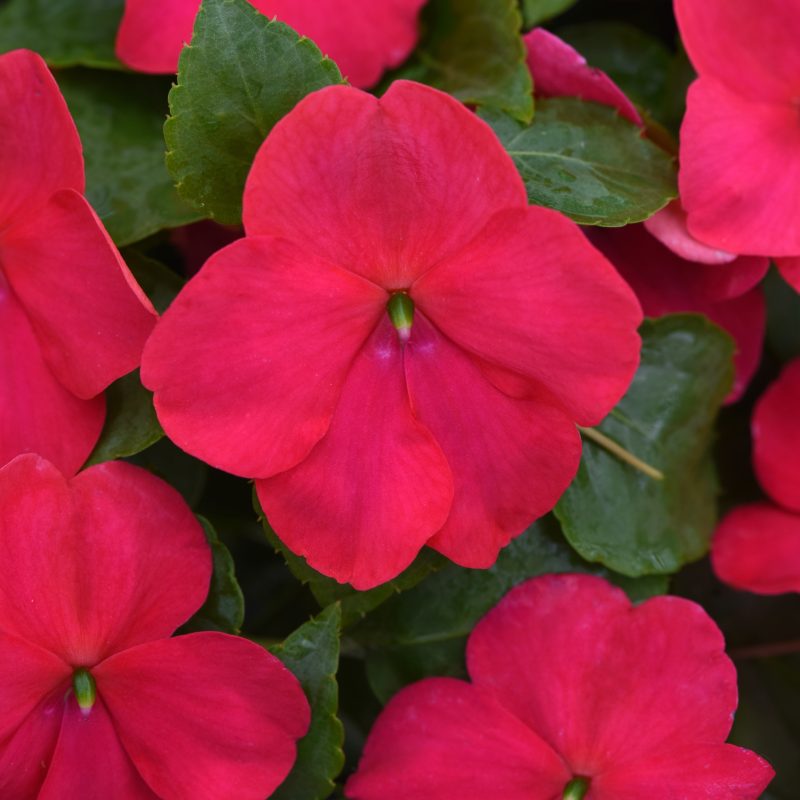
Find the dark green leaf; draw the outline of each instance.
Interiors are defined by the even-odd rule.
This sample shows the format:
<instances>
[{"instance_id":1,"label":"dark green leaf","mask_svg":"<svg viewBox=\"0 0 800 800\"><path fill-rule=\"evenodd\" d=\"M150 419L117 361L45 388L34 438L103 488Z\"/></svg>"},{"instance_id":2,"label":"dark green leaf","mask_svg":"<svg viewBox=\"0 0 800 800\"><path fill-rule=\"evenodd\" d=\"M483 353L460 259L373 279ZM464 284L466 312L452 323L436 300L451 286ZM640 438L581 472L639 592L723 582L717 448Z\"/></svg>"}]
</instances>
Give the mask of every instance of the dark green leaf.
<instances>
[{"instance_id":1,"label":"dark green leaf","mask_svg":"<svg viewBox=\"0 0 800 800\"><path fill-rule=\"evenodd\" d=\"M87 196L114 240L120 246L137 241L162 229L182 225L199 218L199 214L184 203L177 195L165 166L165 149L162 131L165 115L169 79L82 70L71 70L58 73L58 81L80 133L86 161Z\"/></svg>"},{"instance_id":2,"label":"dark green leaf","mask_svg":"<svg viewBox=\"0 0 800 800\"><path fill-rule=\"evenodd\" d=\"M523 27L527 30L536 26L547 20L552 18L564 12L573 6L578 0L521 0L521 5L523 17Z\"/></svg>"},{"instance_id":3,"label":"dark green leaf","mask_svg":"<svg viewBox=\"0 0 800 800\"><path fill-rule=\"evenodd\" d=\"M219 631L231 634L238 634L244 618L244 599L235 574L234 562L228 549L220 540L214 528L208 520L198 514L198 519L201 523L212 552L213 568L208 597L203 605L198 611L181 629L181 634L199 631Z\"/></svg>"},{"instance_id":4,"label":"dark green leaf","mask_svg":"<svg viewBox=\"0 0 800 800\"><path fill-rule=\"evenodd\" d=\"M21 48L38 51L51 65L60 67L79 65L108 68L121 67L114 54L114 44L125 0L11 0L6 5L0 4L0 52Z\"/></svg>"},{"instance_id":5,"label":"dark green leaf","mask_svg":"<svg viewBox=\"0 0 800 800\"><path fill-rule=\"evenodd\" d=\"M714 423L721 404L732 385L734 344L728 335L698 315L675 315L644 323L641 330L643 342L641 364L627 394L597 429L636 456L665 474L661 481L650 478L588 440L584 442L582 462L577 476L555 509L568 540L583 557L630 576L671 573L705 553L716 521L717 482L710 452Z\"/></svg>"},{"instance_id":6,"label":"dark green leaf","mask_svg":"<svg viewBox=\"0 0 800 800\"><path fill-rule=\"evenodd\" d=\"M185 282L183 278L160 262L144 255L134 248L127 248L122 253L126 263L142 289L148 297L159 314L163 314L181 289Z\"/></svg>"},{"instance_id":7,"label":"dark green leaf","mask_svg":"<svg viewBox=\"0 0 800 800\"><path fill-rule=\"evenodd\" d=\"M148 448L164 436L153 407L152 394L142 386L139 376L139 371L135 370L112 383L106 391L106 420L99 439L88 459L85 466L134 455Z\"/></svg>"},{"instance_id":8,"label":"dark green leaf","mask_svg":"<svg viewBox=\"0 0 800 800\"><path fill-rule=\"evenodd\" d=\"M800 295L784 280L774 266L768 274L763 286L767 304L767 340L769 347L782 362L800 356L800 301Z\"/></svg>"},{"instance_id":9,"label":"dark green leaf","mask_svg":"<svg viewBox=\"0 0 800 800\"><path fill-rule=\"evenodd\" d=\"M334 788L334 780L341 770L344 762L342 746L344 735L342 724L337 716L338 694L336 675L338 669L341 614L338 605L333 605L294 632L280 645L271 650L299 680L311 705L312 713L311 726L306 736L299 742L297 759L291 773L271 797L271 800L323 800L331 794Z\"/></svg>"},{"instance_id":10,"label":"dark green leaf","mask_svg":"<svg viewBox=\"0 0 800 800\"><path fill-rule=\"evenodd\" d=\"M329 85L343 82L336 65L322 55L316 46L280 22L270 21L245 0L205 0L197 17L191 46L184 48L180 60L177 84L169 94L171 116L163 129L168 148L167 164L181 195L207 215L223 223L235 224L241 220L241 207L244 184L256 152L274 125L308 93Z\"/></svg>"},{"instance_id":11,"label":"dark green leaf","mask_svg":"<svg viewBox=\"0 0 800 800\"><path fill-rule=\"evenodd\" d=\"M422 13L423 36L417 49L408 64L392 77L402 77L429 84L450 93L463 102L503 111L522 121L530 121L533 115L532 81L526 63L526 51L520 35L522 20L516 0L430 0Z\"/></svg>"},{"instance_id":12,"label":"dark green leaf","mask_svg":"<svg viewBox=\"0 0 800 800\"><path fill-rule=\"evenodd\" d=\"M499 112L483 112L482 116L493 128L512 157L523 179L531 203L555 209L582 224L618 226L646 219L677 195L675 167L671 156L642 136L638 127L623 118L612 108L572 98L553 98L538 101L536 116L532 125L526 126Z\"/></svg>"}]
</instances>

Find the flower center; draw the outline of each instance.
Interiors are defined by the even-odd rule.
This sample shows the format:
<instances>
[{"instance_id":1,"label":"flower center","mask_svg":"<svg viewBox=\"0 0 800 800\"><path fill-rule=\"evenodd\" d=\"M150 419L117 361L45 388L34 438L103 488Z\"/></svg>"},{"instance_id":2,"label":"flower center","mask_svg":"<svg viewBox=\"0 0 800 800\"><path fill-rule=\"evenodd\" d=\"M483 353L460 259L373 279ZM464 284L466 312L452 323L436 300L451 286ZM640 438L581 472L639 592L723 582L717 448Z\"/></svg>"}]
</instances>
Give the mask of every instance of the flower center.
<instances>
[{"instance_id":1,"label":"flower center","mask_svg":"<svg viewBox=\"0 0 800 800\"><path fill-rule=\"evenodd\" d=\"M74 672L72 682L74 694L79 707L84 716L88 716L96 700L96 686L95 681L88 669L80 668Z\"/></svg>"},{"instance_id":2,"label":"flower center","mask_svg":"<svg viewBox=\"0 0 800 800\"><path fill-rule=\"evenodd\" d=\"M583 800L589 789L589 779L581 777L576 777L567 784L563 792L562 800Z\"/></svg>"},{"instance_id":3,"label":"flower center","mask_svg":"<svg viewBox=\"0 0 800 800\"><path fill-rule=\"evenodd\" d=\"M404 343L409 340L414 316L414 304L412 299L404 292L395 292L389 299L387 307L388 313L392 323L398 332L400 340Z\"/></svg>"}]
</instances>

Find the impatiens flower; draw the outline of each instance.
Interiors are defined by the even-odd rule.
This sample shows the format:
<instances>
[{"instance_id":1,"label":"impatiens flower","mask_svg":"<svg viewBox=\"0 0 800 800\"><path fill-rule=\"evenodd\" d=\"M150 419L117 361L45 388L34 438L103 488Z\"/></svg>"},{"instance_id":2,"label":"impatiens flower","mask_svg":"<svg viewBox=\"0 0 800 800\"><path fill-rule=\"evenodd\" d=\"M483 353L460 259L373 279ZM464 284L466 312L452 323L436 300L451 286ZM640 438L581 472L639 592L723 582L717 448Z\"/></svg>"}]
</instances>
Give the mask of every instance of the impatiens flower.
<instances>
[{"instance_id":1,"label":"impatiens flower","mask_svg":"<svg viewBox=\"0 0 800 800\"><path fill-rule=\"evenodd\" d=\"M675 11L683 42L699 77L689 89L686 114L681 131L680 189L691 233L702 242L730 252L779 256L800 256L800 48L800 3L781 0L675 0Z\"/></svg>"},{"instance_id":2,"label":"impatiens flower","mask_svg":"<svg viewBox=\"0 0 800 800\"><path fill-rule=\"evenodd\" d=\"M355 86L366 87L375 84L386 69L400 65L410 54L418 38L418 14L426 0L250 0L253 6L268 17L275 17L311 39L338 64L344 76ZM184 43L190 40L200 0L126 0L124 13L117 37L116 54L121 61L138 72L167 73L176 72L180 52Z\"/></svg>"},{"instance_id":3,"label":"impatiens flower","mask_svg":"<svg viewBox=\"0 0 800 800\"><path fill-rule=\"evenodd\" d=\"M774 594L800 591L800 358L786 366L780 376L765 392L756 405L752 421L753 459L759 483L775 503L761 502L740 506L729 513L719 525L712 544L712 562L716 573L724 581L736 587L763 594Z\"/></svg>"},{"instance_id":4,"label":"impatiens flower","mask_svg":"<svg viewBox=\"0 0 800 800\"><path fill-rule=\"evenodd\" d=\"M471 683L449 678L428 679L405 688L388 703L370 734L357 772L348 782L345 795L352 800L563 800L756 800L774 775L768 764L752 752L726 744L737 702L736 676L719 630L699 605L676 597L657 597L633 608L624 593L600 579L583 575L549 575L518 586L476 626L467 644L467 663Z\"/></svg>"},{"instance_id":5,"label":"impatiens flower","mask_svg":"<svg viewBox=\"0 0 800 800\"><path fill-rule=\"evenodd\" d=\"M309 707L298 682L274 656L247 640L220 633L201 633L168 638L206 600L211 572L211 554L201 528L178 493L146 471L117 461L92 467L67 481L52 464L32 455L22 455L0 470L0 545L3 551L0 595L0 796L13 800L262 800L285 778L295 759L295 742L309 727Z\"/></svg>"},{"instance_id":6,"label":"impatiens flower","mask_svg":"<svg viewBox=\"0 0 800 800\"><path fill-rule=\"evenodd\" d=\"M146 345L142 373L166 432L180 447L222 469L255 479L259 499L276 533L319 571L363 589L395 577L426 543L464 566L487 567L501 548L553 505L576 473L581 447L575 424L595 425L623 395L638 364L641 311L632 292L571 221L553 211L528 206L525 189L512 161L488 126L450 96L418 84L398 80L380 100L350 87L331 87L309 95L275 127L257 155L243 196L246 237L214 255L174 302Z\"/></svg>"},{"instance_id":7,"label":"impatiens flower","mask_svg":"<svg viewBox=\"0 0 800 800\"><path fill-rule=\"evenodd\" d=\"M0 467L20 452L33 451L47 457L68 475L78 470L94 447L104 422L105 408L101 392L114 380L137 367L142 349L156 316L84 196L84 170L80 140L61 93L40 56L22 49L0 56L0 288Z\"/></svg>"}]
</instances>

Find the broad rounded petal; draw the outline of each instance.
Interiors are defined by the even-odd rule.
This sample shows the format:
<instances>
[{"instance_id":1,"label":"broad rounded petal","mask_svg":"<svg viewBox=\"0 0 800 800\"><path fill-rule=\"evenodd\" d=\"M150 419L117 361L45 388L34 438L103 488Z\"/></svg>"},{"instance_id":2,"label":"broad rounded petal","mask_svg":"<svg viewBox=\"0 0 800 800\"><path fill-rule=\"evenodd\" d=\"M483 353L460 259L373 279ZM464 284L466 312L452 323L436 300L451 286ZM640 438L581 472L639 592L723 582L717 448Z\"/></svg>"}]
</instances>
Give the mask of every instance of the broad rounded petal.
<instances>
[{"instance_id":1,"label":"broad rounded petal","mask_svg":"<svg viewBox=\"0 0 800 800\"><path fill-rule=\"evenodd\" d=\"M356 358L348 376L328 433L300 465L272 478L255 482L258 495L267 517L279 537L294 552L305 557L313 568L363 591L397 576L413 559L428 539L445 524L453 499L453 480L448 463L434 437L412 414L403 368L403 354L398 337L387 316Z\"/></svg>"},{"instance_id":2,"label":"broad rounded petal","mask_svg":"<svg viewBox=\"0 0 800 800\"><path fill-rule=\"evenodd\" d=\"M395 81L381 99L347 86L332 86L310 94L276 125L256 156L246 186L244 198L244 223L247 234L275 234L300 243L314 242L314 252L389 289L406 289L418 275L471 240L495 211L528 205L525 189L511 159L489 127L453 97L432 88L406 81Z\"/></svg>"},{"instance_id":3,"label":"broad rounded petal","mask_svg":"<svg viewBox=\"0 0 800 800\"><path fill-rule=\"evenodd\" d=\"M643 126L643 121L635 107L620 88L601 70L589 66L585 58L567 43L543 28L535 28L523 37L527 48L527 63L532 75L536 94L546 97L575 97L613 107L624 117L639 126Z\"/></svg>"},{"instance_id":4,"label":"broad rounded petal","mask_svg":"<svg viewBox=\"0 0 800 800\"><path fill-rule=\"evenodd\" d=\"M36 800L108 800L113 797L128 800L160 800L146 784L125 751L102 699L98 698L88 716L84 716L71 694L66 700L61 729L46 779Z\"/></svg>"},{"instance_id":5,"label":"broad rounded petal","mask_svg":"<svg viewBox=\"0 0 800 800\"><path fill-rule=\"evenodd\" d=\"M594 800L677 800L683 798L694 800L757 800L773 778L775 772L766 761L751 751L727 744L692 744L677 749L654 753L638 761L622 765L592 780L590 797Z\"/></svg>"},{"instance_id":6,"label":"broad rounded petal","mask_svg":"<svg viewBox=\"0 0 800 800\"><path fill-rule=\"evenodd\" d=\"M306 733L310 720L310 708L297 679L273 656L250 641L220 633L199 633L145 644L115 655L94 669L99 693L105 700L122 743L137 769L159 797L181 800L260 800L271 793L288 774L296 758L296 741Z\"/></svg>"},{"instance_id":7,"label":"broad rounded petal","mask_svg":"<svg viewBox=\"0 0 800 800\"><path fill-rule=\"evenodd\" d=\"M559 796L571 777L558 757L535 733L493 699L491 694L467 683L449 678L431 678L405 688L391 700L379 717L369 736L357 771L348 781L344 795L351 800L466 800L486 800L491 797L506 800L550 800Z\"/></svg>"},{"instance_id":8,"label":"broad rounded petal","mask_svg":"<svg viewBox=\"0 0 800 800\"><path fill-rule=\"evenodd\" d=\"M795 511L800 511L800 413L800 359L796 359L786 366L777 380L773 382L758 401L752 418L753 462L758 479L764 489L777 503Z\"/></svg>"},{"instance_id":9,"label":"broad rounded petal","mask_svg":"<svg viewBox=\"0 0 800 800\"><path fill-rule=\"evenodd\" d=\"M682 124L679 184L690 234L711 246L736 253L792 256L800 253L800 128L797 108L762 104L741 99L713 79L700 77L689 89L686 115Z\"/></svg>"},{"instance_id":10,"label":"broad rounded petal","mask_svg":"<svg viewBox=\"0 0 800 800\"><path fill-rule=\"evenodd\" d=\"M27 317L16 298L4 284L0 274L0 467L21 453L33 452L49 459L66 475L74 474L86 460L99 438L105 419L105 401L103 396L87 400L80 399L63 387L44 362L40 346Z\"/></svg>"},{"instance_id":11,"label":"broad rounded petal","mask_svg":"<svg viewBox=\"0 0 800 800\"><path fill-rule=\"evenodd\" d=\"M735 508L719 524L712 543L711 558L715 573L723 581L735 587L760 594L778 594L790 592L800 592L800 515L766 503L756 503Z\"/></svg>"},{"instance_id":12,"label":"broad rounded petal","mask_svg":"<svg viewBox=\"0 0 800 800\"><path fill-rule=\"evenodd\" d=\"M533 207L523 211L510 211L496 215L469 245L422 276L412 287L411 296L433 323L460 346L500 367L517 372L532 381L534 395L541 395L541 387L556 397L572 417L582 425L594 425L606 415L626 391L639 363L640 340L636 330L643 316L637 299L607 260L591 245L574 223L554 211Z\"/></svg>"},{"instance_id":13,"label":"broad rounded petal","mask_svg":"<svg viewBox=\"0 0 800 800\"><path fill-rule=\"evenodd\" d=\"M784 280L788 283L798 292L800 292L800 256L797 257L776 259L776 264Z\"/></svg>"},{"instance_id":14,"label":"broad rounded petal","mask_svg":"<svg viewBox=\"0 0 800 800\"><path fill-rule=\"evenodd\" d=\"M32 220L7 232L0 238L0 263L8 281L30 318L46 361L59 381L76 396L86 399L96 396L113 381L139 366L143 345L156 320L155 311L135 280L85 198L73 190L58 191Z\"/></svg>"},{"instance_id":15,"label":"broad rounded petal","mask_svg":"<svg viewBox=\"0 0 800 800\"><path fill-rule=\"evenodd\" d=\"M20 456L0 470L0 545L5 555L5 565L0 575L0 621L5 631L23 637L61 656L69 664L89 666L119 649L170 634L201 605L207 594L211 570L211 555L201 527L177 491L147 471L122 462L109 462L86 469L69 482L49 463L33 455Z\"/></svg>"},{"instance_id":16,"label":"broad rounded petal","mask_svg":"<svg viewBox=\"0 0 800 800\"><path fill-rule=\"evenodd\" d=\"M0 56L0 129L3 133L0 163L0 232L15 220L37 215L52 193L59 189L70 187L81 193L85 187L81 143L66 104L54 79L41 57L29 50L17 50Z\"/></svg>"},{"instance_id":17,"label":"broad rounded petal","mask_svg":"<svg viewBox=\"0 0 800 800\"><path fill-rule=\"evenodd\" d=\"M191 39L194 22L201 0L125 0L125 8L116 39L116 56L127 66L140 72L151 73L173 73L177 71L179 55L184 43Z\"/></svg>"},{"instance_id":18,"label":"broad rounded petal","mask_svg":"<svg viewBox=\"0 0 800 800\"><path fill-rule=\"evenodd\" d=\"M350 364L386 309L387 294L372 283L309 254L285 240L255 237L236 242L213 256L173 302L146 345L142 365L142 382L155 393L155 405L160 421L170 438L185 450L217 467L245 477L265 477L289 468L301 461L327 430Z\"/></svg>"},{"instance_id":19,"label":"broad rounded petal","mask_svg":"<svg viewBox=\"0 0 800 800\"><path fill-rule=\"evenodd\" d=\"M777 0L675 0L674 6L681 37L693 64L700 74L716 78L731 90L757 101L790 102L797 94L797 76L800 72L800 51L797 46L800 35L800 7L796 3Z\"/></svg>"},{"instance_id":20,"label":"broad rounded petal","mask_svg":"<svg viewBox=\"0 0 800 800\"><path fill-rule=\"evenodd\" d=\"M549 397L519 400L511 398L492 385L471 357L436 331L422 315L417 314L406 351L406 374L415 416L429 429L441 447L452 470L455 489L452 509L445 525L427 544L461 565L477 568L489 567L495 561L498 551L535 519L551 510L576 474L581 456L581 440L575 425Z\"/></svg>"},{"instance_id":21,"label":"broad rounded petal","mask_svg":"<svg viewBox=\"0 0 800 800\"><path fill-rule=\"evenodd\" d=\"M554 748L575 774L592 777L619 763L691 742L720 743L728 736L737 699L735 668L724 652L724 642L719 629L700 606L677 597L657 597L634 608L623 592L601 579L584 575L550 575L530 580L510 592L475 628L467 644L467 666L474 682L487 689Z\"/></svg>"}]
</instances>

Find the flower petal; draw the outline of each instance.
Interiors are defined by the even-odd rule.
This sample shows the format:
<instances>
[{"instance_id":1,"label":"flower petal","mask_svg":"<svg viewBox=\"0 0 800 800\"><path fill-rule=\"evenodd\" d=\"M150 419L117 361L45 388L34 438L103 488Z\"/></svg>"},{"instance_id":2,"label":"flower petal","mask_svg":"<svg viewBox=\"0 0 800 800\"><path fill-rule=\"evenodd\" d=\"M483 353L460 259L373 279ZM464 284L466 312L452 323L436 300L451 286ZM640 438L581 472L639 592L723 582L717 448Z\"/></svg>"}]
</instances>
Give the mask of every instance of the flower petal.
<instances>
[{"instance_id":1,"label":"flower petal","mask_svg":"<svg viewBox=\"0 0 800 800\"><path fill-rule=\"evenodd\" d=\"M80 400L59 383L43 360L40 346L26 315L0 275L0 467L21 453L35 452L51 460L67 475L74 474L87 459L98 439L105 419L105 401L102 396L89 400Z\"/></svg>"},{"instance_id":2,"label":"flower petal","mask_svg":"<svg viewBox=\"0 0 800 800\"><path fill-rule=\"evenodd\" d=\"M77 131L56 82L41 57L29 50L17 50L0 56L0 129L3 133L0 163L0 238L8 225L15 221L36 215L54 191L68 187L82 193L84 186L84 177L82 151Z\"/></svg>"},{"instance_id":3,"label":"flower petal","mask_svg":"<svg viewBox=\"0 0 800 800\"><path fill-rule=\"evenodd\" d=\"M412 288L411 295L431 321L458 345L500 367L517 372L532 382L534 396L541 396L541 388L553 394L576 421L586 426L598 423L624 394L639 363L640 340L636 330L643 317L637 299L606 259L591 246L575 224L560 214L533 206L527 210L499 213L468 246L421 277Z\"/></svg>"},{"instance_id":4,"label":"flower petal","mask_svg":"<svg viewBox=\"0 0 800 800\"><path fill-rule=\"evenodd\" d=\"M471 240L496 210L527 205L526 191L512 161L490 128L455 99L435 89L406 81L395 81L380 100L350 87L332 86L310 94L277 124L257 154L246 185L244 200L244 222L247 235L268 234L283 236L300 244L313 241L314 252L389 289L405 289L421 273Z\"/></svg>"},{"instance_id":5,"label":"flower petal","mask_svg":"<svg viewBox=\"0 0 800 800\"><path fill-rule=\"evenodd\" d=\"M307 253L288 241L269 238L249 238L235 243L214 255L178 296L158 324L144 351L141 380L154 392L159 420L172 440L187 451L217 467L247 477L265 477L297 465L327 431L350 364L386 309L387 293L367 281Z\"/></svg>"},{"instance_id":6,"label":"flower petal","mask_svg":"<svg viewBox=\"0 0 800 800\"><path fill-rule=\"evenodd\" d=\"M405 688L391 700L379 717L370 734L357 772L348 780L345 793L349 800L461 800L486 800L491 797L506 800L551 800L559 795L571 777L558 757L536 734L479 687L449 678L431 678Z\"/></svg>"},{"instance_id":7,"label":"flower petal","mask_svg":"<svg viewBox=\"0 0 800 800\"><path fill-rule=\"evenodd\" d=\"M772 383L758 401L752 418L753 462L758 479L765 491L779 504L794 511L800 511L800 413L800 359L796 359L785 367L777 380Z\"/></svg>"},{"instance_id":8,"label":"flower petal","mask_svg":"<svg viewBox=\"0 0 800 800\"><path fill-rule=\"evenodd\" d=\"M200 606L208 593L212 558L201 528L179 493L145 470L120 462L109 462L89 468L68 482L51 464L33 455L20 456L0 470L0 545L5 555L4 569L0 573L0 624L7 633L19 635L46 648L74 666L90 666L119 649L170 634Z\"/></svg>"},{"instance_id":9,"label":"flower petal","mask_svg":"<svg viewBox=\"0 0 800 800\"><path fill-rule=\"evenodd\" d=\"M98 690L108 707L118 734L136 767L158 796L181 800L260 800L271 793L287 775L296 757L296 741L306 733L310 719L309 706L297 679L273 656L250 641L220 633L199 633L149 643L121 652L99 665L94 671Z\"/></svg>"},{"instance_id":10,"label":"flower petal","mask_svg":"<svg viewBox=\"0 0 800 800\"><path fill-rule=\"evenodd\" d=\"M576 474L581 454L581 440L575 425L549 397L519 400L510 398L490 383L470 356L441 335L423 316L417 313L406 353L406 373L415 416L430 430L441 447L453 473L455 492L452 509L445 525L427 544L463 566L486 568L495 562L499 549L524 530L534 519L550 511Z\"/></svg>"},{"instance_id":11,"label":"flower petal","mask_svg":"<svg viewBox=\"0 0 800 800\"><path fill-rule=\"evenodd\" d=\"M86 399L94 397L112 382L139 366L143 345L155 322L155 311L129 271L99 220L83 196L70 189L55 193L46 205L24 224L9 230L0 241L0 261L9 283L28 314L48 365L62 384L77 396Z\"/></svg>"},{"instance_id":12,"label":"flower petal","mask_svg":"<svg viewBox=\"0 0 800 800\"><path fill-rule=\"evenodd\" d=\"M693 742L721 743L728 735L737 701L735 669L725 653L722 634L700 606L677 597L657 597L633 608L624 593L601 579L583 575L550 575L529 581L513 590L476 626L467 644L467 663L473 682L491 691L510 710L532 728L563 757L574 774L591 777L619 763Z\"/></svg>"},{"instance_id":13,"label":"flower petal","mask_svg":"<svg viewBox=\"0 0 800 800\"><path fill-rule=\"evenodd\" d=\"M348 376L328 433L301 464L289 471L256 483L259 499L276 533L292 551L305 557L313 568L359 589L367 589L391 579L407 567L428 539L445 524L453 499L453 480L447 461L432 435L412 414L403 369L403 354L396 331L386 317L356 358Z\"/></svg>"},{"instance_id":14,"label":"flower petal","mask_svg":"<svg viewBox=\"0 0 800 800\"><path fill-rule=\"evenodd\" d=\"M795 257L776 259L776 264L784 280L788 283L798 292L800 292L800 256Z\"/></svg>"}]
</instances>

